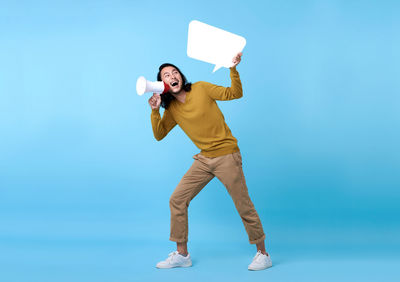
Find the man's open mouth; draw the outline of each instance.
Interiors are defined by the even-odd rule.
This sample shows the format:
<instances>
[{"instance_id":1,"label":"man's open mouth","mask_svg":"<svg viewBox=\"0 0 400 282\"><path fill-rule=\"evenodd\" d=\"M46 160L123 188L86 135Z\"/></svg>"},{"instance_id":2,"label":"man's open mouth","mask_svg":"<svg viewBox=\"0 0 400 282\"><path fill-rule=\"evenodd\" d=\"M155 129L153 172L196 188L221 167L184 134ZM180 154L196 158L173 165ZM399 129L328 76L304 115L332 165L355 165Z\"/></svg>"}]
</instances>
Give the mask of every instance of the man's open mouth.
<instances>
[{"instance_id":1,"label":"man's open mouth","mask_svg":"<svg viewBox=\"0 0 400 282\"><path fill-rule=\"evenodd\" d=\"M178 82L172 82L171 85L173 87L177 86L178 84Z\"/></svg>"}]
</instances>

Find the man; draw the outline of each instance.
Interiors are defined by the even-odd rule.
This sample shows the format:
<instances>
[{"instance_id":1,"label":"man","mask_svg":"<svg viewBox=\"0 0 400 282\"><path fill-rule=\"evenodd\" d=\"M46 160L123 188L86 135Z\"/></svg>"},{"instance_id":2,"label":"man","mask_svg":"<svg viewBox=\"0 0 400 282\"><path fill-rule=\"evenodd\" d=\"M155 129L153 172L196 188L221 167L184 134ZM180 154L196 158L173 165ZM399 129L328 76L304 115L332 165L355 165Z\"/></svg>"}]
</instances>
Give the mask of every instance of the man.
<instances>
[{"instance_id":1,"label":"man","mask_svg":"<svg viewBox=\"0 0 400 282\"><path fill-rule=\"evenodd\" d=\"M170 86L169 92L161 95L155 93L149 100L149 104L152 110L151 119L154 136L158 141L164 138L177 123L188 136L201 151L193 157L195 162L183 177L170 198L171 222L170 240L177 243L177 251L170 253L167 259L158 263L156 268L188 267L192 265L191 259L187 249L188 233L188 207L190 202L215 175L225 186L232 198L245 226L251 244L256 244L257 253L248 267L249 270L261 270L270 267L272 263L269 255L266 251L264 242L265 237L260 219L249 197L242 168L242 161L236 138L232 136L230 129L225 122L224 117L215 100L230 100L242 97L242 87L239 75L236 69L241 60L242 53L238 53L233 60L233 65L230 69L231 87L224 87L201 81L193 84L187 83L186 78L178 68L171 64L164 64L159 67L158 80L163 81ZM160 117L159 108L161 104L165 108L164 115Z\"/></svg>"}]
</instances>

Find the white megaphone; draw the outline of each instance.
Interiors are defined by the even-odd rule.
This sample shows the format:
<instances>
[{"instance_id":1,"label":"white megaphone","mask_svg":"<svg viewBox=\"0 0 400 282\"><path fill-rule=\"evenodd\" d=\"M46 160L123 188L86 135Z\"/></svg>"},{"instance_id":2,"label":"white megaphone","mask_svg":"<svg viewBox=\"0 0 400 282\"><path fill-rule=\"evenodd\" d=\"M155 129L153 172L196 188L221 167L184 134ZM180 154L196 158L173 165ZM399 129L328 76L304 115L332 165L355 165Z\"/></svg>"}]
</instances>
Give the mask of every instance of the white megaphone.
<instances>
[{"instance_id":1,"label":"white megaphone","mask_svg":"<svg viewBox=\"0 0 400 282\"><path fill-rule=\"evenodd\" d=\"M170 88L169 85L162 81L156 81L154 82L146 80L145 77L141 76L137 79L136 88L138 95L142 95L147 92L157 93L159 94L163 94L169 91Z\"/></svg>"}]
</instances>

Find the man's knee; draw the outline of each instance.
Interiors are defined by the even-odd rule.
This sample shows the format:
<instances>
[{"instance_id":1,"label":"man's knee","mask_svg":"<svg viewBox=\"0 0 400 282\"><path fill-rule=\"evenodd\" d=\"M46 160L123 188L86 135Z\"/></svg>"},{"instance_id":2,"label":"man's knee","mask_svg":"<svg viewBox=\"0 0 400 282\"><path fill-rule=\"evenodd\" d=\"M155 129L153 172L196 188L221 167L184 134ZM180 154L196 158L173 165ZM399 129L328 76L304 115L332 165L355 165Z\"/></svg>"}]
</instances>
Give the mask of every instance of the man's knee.
<instances>
[{"instance_id":1,"label":"man's knee","mask_svg":"<svg viewBox=\"0 0 400 282\"><path fill-rule=\"evenodd\" d=\"M172 194L169 200L169 203L170 207L176 206L177 204L177 199L175 195L173 194Z\"/></svg>"},{"instance_id":2,"label":"man's knee","mask_svg":"<svg viewBox=\"0 0 400 282\"><path fill-rule=\"evenodd\" d=\"M169 204L171 208L176 208L180 209L181 208L185 208L189 206L190 199L186 199L186 197L183 197L183 196L176 193L173 193L170 198L169 200Z\"/></svg>"}]
</instances>

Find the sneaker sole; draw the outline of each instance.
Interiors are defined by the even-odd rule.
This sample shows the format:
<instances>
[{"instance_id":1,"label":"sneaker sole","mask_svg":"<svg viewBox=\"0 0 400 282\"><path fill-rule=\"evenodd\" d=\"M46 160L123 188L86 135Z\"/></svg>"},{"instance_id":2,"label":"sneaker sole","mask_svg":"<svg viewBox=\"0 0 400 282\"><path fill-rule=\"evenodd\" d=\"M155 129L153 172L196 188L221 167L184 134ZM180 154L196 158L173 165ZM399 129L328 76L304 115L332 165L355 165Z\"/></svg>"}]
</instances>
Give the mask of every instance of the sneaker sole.
<instances>
[{"instance_id":1,"label":"sneaker sole","mask_svg":"<svg viewBox=\"0 0 400 282\"><path fill-rule=\"evenodd\" d=\"M268 266L260 268L248 268L249 271L258 271L267 269L271 267L272 267L272 265L268 265Z\"/></svg>"},{"instance_id":2,"label":"sneaker sole","mask_svg":"<svg viewBox=\"0 0 400 282\"><path fill-rule=\"evenodd\" d=\"M169 266L164 267L160 266L156 266L156 268L161 269L165 269L176 268L180 268L178 267L183 268L190 267L193 265L191 264L187 264L189 265L185 265Z\"/></svg>"}]
</instances>

